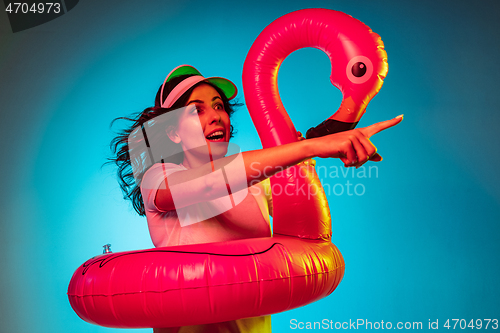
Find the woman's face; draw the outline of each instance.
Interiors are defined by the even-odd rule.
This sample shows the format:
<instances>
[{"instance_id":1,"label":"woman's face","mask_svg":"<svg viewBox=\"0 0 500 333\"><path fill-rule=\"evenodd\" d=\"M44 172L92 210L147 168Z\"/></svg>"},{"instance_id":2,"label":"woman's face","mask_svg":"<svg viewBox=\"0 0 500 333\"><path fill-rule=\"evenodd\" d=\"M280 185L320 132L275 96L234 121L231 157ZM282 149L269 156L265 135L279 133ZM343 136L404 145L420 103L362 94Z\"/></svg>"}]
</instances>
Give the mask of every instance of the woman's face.
<instances>
[{"instance_id":1,"label":"woman's face","mask_svg":"<svg viewBox=\"0 0 500 333\"><path fill-rule=\"evenodd\" d=\"M230 121L229 116L224 109L224 105L220 95L213 87L207 84L201 84L194 89L190 96L186 105L185 112L179 120L176 132L184 151L198 147L210 145L215 146L214 143L228 143L230 136Z\"/></svg>"}]
</instances>

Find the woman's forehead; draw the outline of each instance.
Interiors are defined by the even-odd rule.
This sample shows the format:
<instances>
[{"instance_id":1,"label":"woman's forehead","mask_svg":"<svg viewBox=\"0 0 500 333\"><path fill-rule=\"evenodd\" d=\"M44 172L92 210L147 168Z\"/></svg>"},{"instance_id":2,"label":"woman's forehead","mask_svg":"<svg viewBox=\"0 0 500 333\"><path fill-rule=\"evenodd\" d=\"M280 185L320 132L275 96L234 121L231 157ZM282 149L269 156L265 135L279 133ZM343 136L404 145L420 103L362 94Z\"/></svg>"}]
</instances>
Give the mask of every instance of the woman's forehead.
<instances>
[{"instance_id":1,"label":"woman's forehead","mask_svg":"<svg viewBox=\"0 0 500 333\"><path fill-rule=\"evenodd\" d=\"M208 84L204 83L196 87L192 92L188 100L188 104L189 103L196 100L204 102L209 102L213 101L217 96L220 100L221 98L219 94L215 88Z\"/></svg>"}]
</instances>

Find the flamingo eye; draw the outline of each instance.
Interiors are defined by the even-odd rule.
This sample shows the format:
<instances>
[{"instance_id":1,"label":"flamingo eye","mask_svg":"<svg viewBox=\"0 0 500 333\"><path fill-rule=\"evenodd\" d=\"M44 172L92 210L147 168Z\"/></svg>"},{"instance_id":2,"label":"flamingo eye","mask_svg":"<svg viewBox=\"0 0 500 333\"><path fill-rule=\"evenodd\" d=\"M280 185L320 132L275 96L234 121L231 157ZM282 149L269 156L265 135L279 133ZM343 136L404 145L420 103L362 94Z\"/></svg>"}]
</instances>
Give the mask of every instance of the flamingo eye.
<instances>
[{"instance_id":1,"label":"flamingo eye","mask_svg":"<svg viewBox=\"0 0 500 333\"><path fill-rule=\"evenodd\" d=\"M356 77L362 77L366 72L366 65L362 62L358 62L354 64L351 69L352 74Z\"/></svg>"},{"instance_id":2,"label":"flamingo eye","mask_svg":"<svg viewBox=\"0 0 500 333\"><path fill-rule=\"evenodd\" d=\"M361 84L369 80L372 76L374 70L373 65L371 61L368 57L364 56L356 56L351 58L346 67L346 74L349 80L353 83L357 84Z\"/></svg>"}]
</instances>

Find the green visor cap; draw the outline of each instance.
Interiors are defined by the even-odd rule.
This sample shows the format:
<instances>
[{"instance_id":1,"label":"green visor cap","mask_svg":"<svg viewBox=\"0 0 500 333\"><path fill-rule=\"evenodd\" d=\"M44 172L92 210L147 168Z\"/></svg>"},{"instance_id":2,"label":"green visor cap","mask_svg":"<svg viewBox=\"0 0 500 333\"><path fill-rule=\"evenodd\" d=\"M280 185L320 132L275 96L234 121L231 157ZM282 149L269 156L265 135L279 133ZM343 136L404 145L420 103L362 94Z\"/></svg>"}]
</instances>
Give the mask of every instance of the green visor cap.
<instances>
[{"instance_id":1,"label":"green visor cap","mask_svg":"<svg viewBox=\"0 0 500 333\"><path fill-rule=\"evenodd\" d=\"M218 77L208 77L210 78L205 78L205 82L206 81L221 89L224 94L228 100L233 99L237 94L237 89L235 85L230 81L224 78ZM169 82L169 80L175 77L183 75L195 75L203 77L201 73L195 68L191 66L187 65L181 65L172 70L167 77L165 82Z\"/></svg>"}]
</instances>

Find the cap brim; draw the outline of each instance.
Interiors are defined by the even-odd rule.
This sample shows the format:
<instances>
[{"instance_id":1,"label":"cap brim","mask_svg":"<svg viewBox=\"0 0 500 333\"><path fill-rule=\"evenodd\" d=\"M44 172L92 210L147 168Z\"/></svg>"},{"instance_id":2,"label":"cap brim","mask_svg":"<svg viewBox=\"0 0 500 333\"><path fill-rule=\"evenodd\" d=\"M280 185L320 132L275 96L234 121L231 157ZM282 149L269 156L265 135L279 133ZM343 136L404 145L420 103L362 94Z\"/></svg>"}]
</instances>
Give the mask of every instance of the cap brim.
<instances>
[{"instance_id":1,"label":"cap brim","mask_svg":"<svg viewBox=\"0 0 500 333\"><path fill-rule=\"evenodd\" d=\"M205 80L213 84L222 90L228 100L230 100L237 96L237 89L235 85L230 81L224 78L218 77L210 77Z\"/></svg>"},{"instance_id":2,"label":"cap brim","mask_svg":"<svg viewBox=\"0 0 500 333\"><path fill-rule=\"evenodd\" d=\"M218 77L210 77L204 79L221 89L224 94L228 100L233 99L237 94L237 89L235 85L230 81L224 78ZM185 75L194 75L203 77L201 73L197 69L192 66L188 65L180 65L172 70L167 76L165 82L167 82L171 79L178 76Z\"/></svg>"},{"instance_id":3,"label":"cap brim","mask_svg":"<svg viewBox=\"0 0 500 333\"><path fill-rule=\"evenodd\" d=\"M167 76L165 82L169 82L172 78L183 75L197 75L202 76L200 72L195 68L191 66L187 65L180 65L172 70Z\"/></svg>"}]
</instances>

